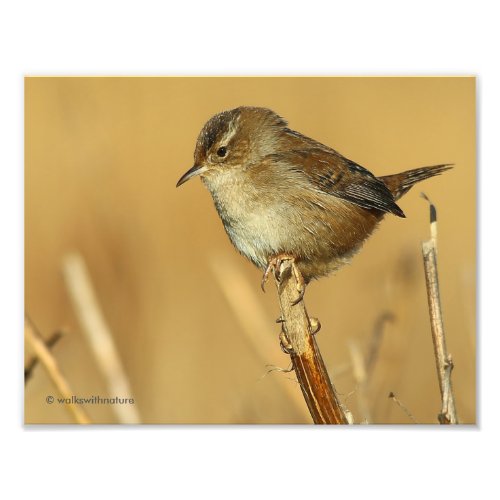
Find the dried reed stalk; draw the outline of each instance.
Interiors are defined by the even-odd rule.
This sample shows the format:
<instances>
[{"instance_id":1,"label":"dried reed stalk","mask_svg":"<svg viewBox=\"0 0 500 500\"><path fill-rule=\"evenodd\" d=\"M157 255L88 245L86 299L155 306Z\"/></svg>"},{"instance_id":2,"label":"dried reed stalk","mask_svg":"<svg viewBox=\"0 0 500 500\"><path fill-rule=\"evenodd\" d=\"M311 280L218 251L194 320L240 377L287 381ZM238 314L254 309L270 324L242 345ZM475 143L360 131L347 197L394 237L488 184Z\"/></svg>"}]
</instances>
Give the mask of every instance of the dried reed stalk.
<instances>
[{"instance_id":1,"label":"dried reed stalk","mask_svg":"<svg viewBox=\"0 0 500 500\"><path fill-rule=\"evenodd\" d=\"M370 407L367 396L368 376L367 369L367 365L365 361L358 342L354 340L351 340L348 345L350 353L353 376L356 383L356 393L358 405L358 410L361 417L361 423L366 424L371 423L371 414Z\"/></svg>"},{"instance_id":2,"label":"dried reed stalk","mask_svg":"<svg viewBox=\"0 0 500 500\"><path fill-rule=\"evenodd\" d=\"M422 247L429 311L431 323L431 330L442 403L441 407L441 411L438 415L439 422L442 424L457 424L458 422L451 380L451 373L453 366L451 355L448 354L446 346L440 299L437 263L437 215L436 208L424 194L421 195L430 203L430 227L431 237L429 240L422 243Z\"/></svg>"},{"instance_id":3,"label":"dried reed stalk","mask_svg":"<svg viewBox=\"0 0 500 500\"><path fill-rule=\"evenodd\" d=\"M294 305L294 302L297 298L297 281L292 272L290 261L285 260L281 263L279 277L276 281L282 316L282 328L290 345L288 349L295 372L308 408L315 424L348 424L349 422L346 412L339 400L333 385L330 380L319 349L312 333L311 323L303 300Z\"/></svg>"},{"instance_id":4,"label":"dried reed stalk","mask_svg":"<svg viewBox=\"0 0 500 500\"><path fill-rule=\"evenodd\" d=\"M39 359L36 355L32 355L25 364L24 374L25 384L29 381L32 376L34 369L37 365L39 361ZM46 346L49 350L57 343L62 336L62 331L56 331L53 335L46 340L44 342ZM32 322L27 315L26 320L32 324Z\"/></svg>"},{"instance_id":5,"label":"dried reed stalk","mask_svg":"<svg viewBox=\"0 0 500 500\"><path fill-rule=\"evenodd\" d=\"M369 401L367 395L373 372L378 358L386 323L394 321L395 317L393 313L384 310L376 319L370 341L367 354L365 359L357 341L353 340L348 343L351 359L351 365L354 379L356 383L356 392L359 411L362 419L362 423L367 424L371 423L371 410Z\"/></svg>"},{"instance_id":6,"label":"dried reed stalk","mask_svg":"<svg viewBox=\"0 0 500 500\"><path fill-rule=\"evenodd\" d=\"M132 398L131 389L110 329L103 315L93 288L91 280L82 256L78 254L70 254L63 259L63 274L70 298L83 332L90 345L99 367L106 381L109 395L113 397ZM133 404L113 404L112 407L119 422L129 424L140 423L140 418L137 410Z\"/></svg>"},{"instance_id":7,"label":"dried reed stalk","mask_svg":"<svg viewBox=\"0 0 500 500\"><path fill-rule=\"evenodd\" d=\"M44 341L38 333L31 322L25 318L25 326L24 330L26 342L33 350L37 358L47 371L48 375L63 398L67 400L71 400L74 393L60 370L57 362ZM90 424L91 422L82 407L75 403L65 403L65 406L71 414L78 424Z\"/></svg>"},{"instance_id":8,"label":"dried reed stalk","mask_svg":"<svg viewBox=\"0 0 500 500\"><path fill-rule=\"evenodd\" d=\"M391 391L388 396L391 400L395 402L398 406L413 422L413 423L417 424L419 423L414 416L404 404L397 398L395 394Z\"/></svg>"}]
</instances>

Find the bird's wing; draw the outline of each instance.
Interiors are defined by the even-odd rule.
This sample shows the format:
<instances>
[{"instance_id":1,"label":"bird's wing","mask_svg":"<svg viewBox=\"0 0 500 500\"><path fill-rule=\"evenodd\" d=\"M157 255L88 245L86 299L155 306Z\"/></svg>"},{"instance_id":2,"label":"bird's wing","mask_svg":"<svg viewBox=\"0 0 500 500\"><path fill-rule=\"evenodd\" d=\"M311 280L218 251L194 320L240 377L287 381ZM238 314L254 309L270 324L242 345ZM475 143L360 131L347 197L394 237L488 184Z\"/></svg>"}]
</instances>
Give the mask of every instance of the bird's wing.
<instances>
[{"instance_id":1,"label":"bird's wing","mask_svg":"<svg viewBox=\"0 0 500 500\"><path fill-rule=\"evenodd\" d=\"M287 151L274 155L279 163L285 163L289 168L303 173L312 184L313 188L322 192L348 201L366 209L374 209L394 214L401 217L405 217L404 213L396 203L392 194L384 182L376 177L365 168L346 158L331 149L309 148L308 149Z\"/></svg>"}]
</instances>

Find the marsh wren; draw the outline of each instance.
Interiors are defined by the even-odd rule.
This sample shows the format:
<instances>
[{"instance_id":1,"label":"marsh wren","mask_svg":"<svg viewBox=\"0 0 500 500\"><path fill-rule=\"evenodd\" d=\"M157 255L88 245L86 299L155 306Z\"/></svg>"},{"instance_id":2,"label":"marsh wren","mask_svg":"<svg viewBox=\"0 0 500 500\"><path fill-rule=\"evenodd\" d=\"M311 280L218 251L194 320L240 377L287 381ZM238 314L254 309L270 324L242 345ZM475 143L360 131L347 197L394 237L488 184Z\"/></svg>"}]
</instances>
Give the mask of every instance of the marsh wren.
<instances>
[{"instance_id":1,"label":"marsh wren","mask_svg":"<svg viewBox=\"0 0 500 500\"><path fill-rule=\"evenodd\" d=\"M278 271L282 260L290 259L300 284L300 299L307 283L311 280L331 273L350 261L387 212L400 217L406 217L396 201L415 184L427 178L440 174L451 167L445 164L419 168L392 175L377 177L363 167L343 156L335 150L288 128L286 121L270 109L255 107L239 107L215 115L205 124L197 140L194 156L194 166L179 179L177 187L198 174L210 192L229 238L238 251L264 271L263 286L270 271Z\"/></svg>"}]
</instances>

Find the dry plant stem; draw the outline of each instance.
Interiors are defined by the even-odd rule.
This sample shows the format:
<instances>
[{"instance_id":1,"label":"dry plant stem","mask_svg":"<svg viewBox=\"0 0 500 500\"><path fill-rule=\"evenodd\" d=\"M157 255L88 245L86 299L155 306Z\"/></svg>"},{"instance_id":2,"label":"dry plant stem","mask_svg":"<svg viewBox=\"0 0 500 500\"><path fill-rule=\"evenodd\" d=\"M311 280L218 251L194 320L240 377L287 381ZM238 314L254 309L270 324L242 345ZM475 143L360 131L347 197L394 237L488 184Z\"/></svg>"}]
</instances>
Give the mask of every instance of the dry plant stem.
<instances>
[{"instance_id":1,"label":"dry plant stem","mask_svg":"<svg viewBox=\"0 0 500 500\"><path fill-rule=\"evenodd\" d=\"M442 402L441 413L437 416L441 424L457 424L458 422L451 380L451 373L453 366L451 358L447 351L443 323L441 308L437 264L437 219L435 206L424 196L430 202L430 213L431 237L429 240L422 243L422 248L427 290L428 302L431 324L431 330L438 377Z\"/></svg>"},{"instance_id":2,"label":"dry plant stem","mask_svg":"<svg viewBox=\"0 0 500 500\"><path fill-rule=\"evenodd\" d=\"M29 381L33 374L33 371L37 364L39 360L36 355L31 357L28 361L25 366L24 372L25 384ZM56 331L51 337L44 342L46 346L49 350L55 345L62 336L62 332ZM31 324L34 328L33 324L27 316L27 319Z\"/></svg>"},{"instance_id":3,"label":"dry plant stem","mask_svg":"<svg viewBox=\"0 0 500 500\"><path fill-rule=\"evenodd\" d=\"M385 325L390 322L394 322L395 318L393 313L389 311L385 311L379 315L379 316L376 320L373 331L369 347L366 362L366 374L368 380L373 372L378 356L383 337Z\"/></svg>"},{"instance_id":4,"label":"dry plant stem","mask_svg":"<svg viewBox=\"0 0 500 500\"><path fill-rule=\"evenodd\" d=\"M408 409L396 396L393 392L390 392L388 397L398 405L404 412L413 422L413 423L418 424L418 422L413 415Z\"/></svg>"},{"instance_id":5,"label":"dry plant stem","mask_svg":"<svg viewBox=\"0 0 500 500\"><path fill-rule=\"evenodd\" d=\"M352 372L356 383L356 393L359 411L362 418L362 423L366 424L371 423L371 413L367 395L371 379L380 349L384 332L384 328L387 322L392 322L395 318L392 312L385 311L379 315L375 322L368 350L366 361L356 340L351 340L348 345L350 351Z\"/></svg>"},{"instance_id":6,"label":"dry plant stem","mask_svg":"<svg viewBox=\"0 0 500 500\"><path fill-rule=\"evenodd\" d=\"M106 380L110 397L132 398L132 392L110 330L100 308L92 283L83 258L78 254L70 254L63 259L63 273L68 291L75 311L83 332L87 339L93 352L99 367ZM120 423L134 424L140 422L138 411L133 404L114 404L112 407Z\"/></svg>"},{"instance_id":7,"label":"dry plant stem","mask_svg":"<svg viewBox=\"0 0 500 500\"><path fill-rule=\"evenodd\" d=\"M359 412L362 418L362 423L366 424L371 423L371 415L370 408L367 397L368 378L367 365L364 360L363 355L359 347L358 342L352 340L348 343L352 362L352 366L353 376L356 383L356 393Z\"/></svg>"},{"instance_id":8,"label":"dry plant stem","mask_svg":"<svg viewBox=\"0 0 500 500\"><path fill-rule=\"evenodd\" d=\"M314 422L318 424L349 424L348 420L329 377L315 339L311 332L310 321L303 300L293 306L298 294L297 288L298 283L292 272L290 260L286 260L281 263L279 277L276 281L283 321L282 326L290 345L290 357L305 400Z\"/></svg>"},{"instance_id":9,"label":"dry plant stem","mask_svg":"<svg viewBox=\"0 0 500 500\"><path fill-rule=\"evenodd\" d=\"M48 375L63 398L71 400L74 393L71 389L68 383L62 374L55 359L44 341L36 332L32 324L27 320L25 320L25 340L33 350L37 358L47 371ZM79 405L72 403L66 403L66 407L78 424L91 424L90 420L84 411Z\"/></svg>"}]
</instances>

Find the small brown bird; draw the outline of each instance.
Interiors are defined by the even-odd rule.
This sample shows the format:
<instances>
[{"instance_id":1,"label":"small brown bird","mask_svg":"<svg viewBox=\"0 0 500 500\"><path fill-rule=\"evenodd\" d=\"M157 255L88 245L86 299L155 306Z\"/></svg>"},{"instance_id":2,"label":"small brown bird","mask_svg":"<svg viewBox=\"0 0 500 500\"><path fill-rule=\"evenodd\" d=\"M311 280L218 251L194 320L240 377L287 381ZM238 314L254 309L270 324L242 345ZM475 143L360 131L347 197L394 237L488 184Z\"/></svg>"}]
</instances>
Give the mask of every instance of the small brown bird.
<instances>
[{"instance_id":1,"label":"small brown bird","mask_svg":"<svg viewBox=\"0 0 500 500\"><path fill-rule=\"evenodd\" d=\"M177 187L198 174L211 194L228 236L237 250L264 271L262 287L271 269L278 273L281 261L289 259L299 282L300 301L308 281L328 274L349 262L387 212L405 218L396 201L418 182L441 173L450 168L448 164L424 167L378 178L366 169L343 156L333 149L288 128L286 121L270 109L255 107L240 107L214 115L204 126L197 140L194 156L194 166L181 177Z\"/></svg>"}]
</instances>

